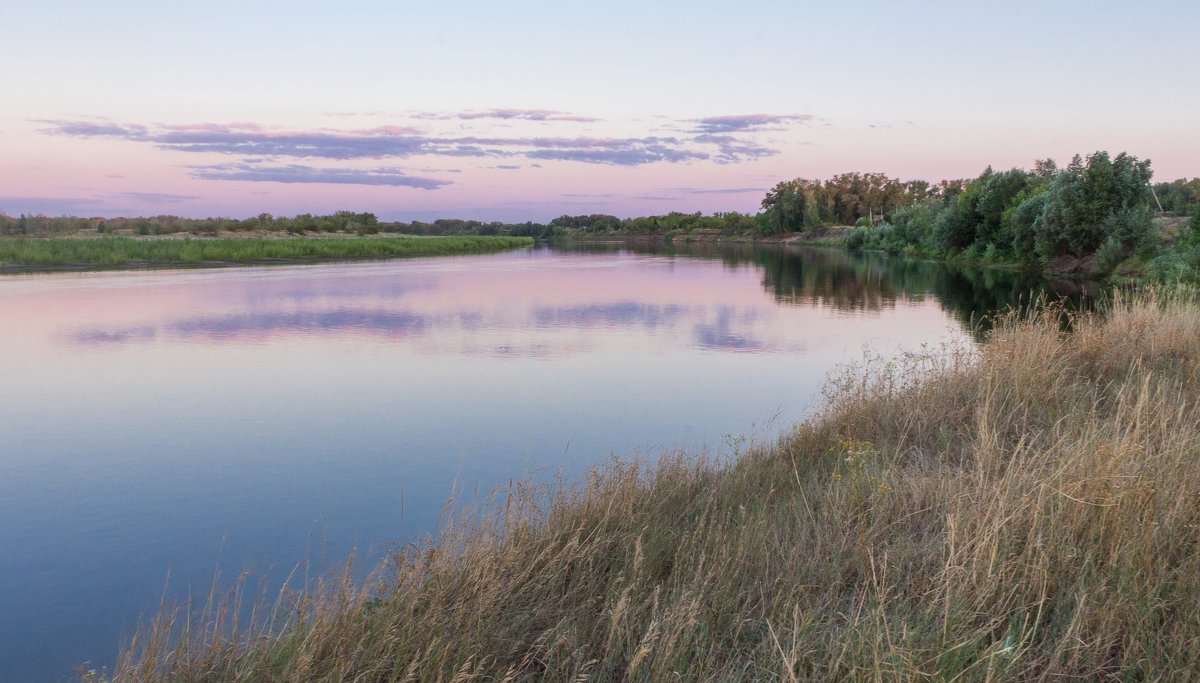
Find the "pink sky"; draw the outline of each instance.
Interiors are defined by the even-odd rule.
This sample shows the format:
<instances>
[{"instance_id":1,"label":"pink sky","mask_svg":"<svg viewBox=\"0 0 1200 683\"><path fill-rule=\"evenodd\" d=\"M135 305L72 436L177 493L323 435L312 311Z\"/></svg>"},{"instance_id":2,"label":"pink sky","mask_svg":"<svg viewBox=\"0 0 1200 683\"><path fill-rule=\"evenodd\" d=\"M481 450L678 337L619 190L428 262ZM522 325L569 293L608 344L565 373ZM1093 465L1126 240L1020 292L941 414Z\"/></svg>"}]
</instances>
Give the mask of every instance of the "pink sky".
<instances>
[{"instance_id":1,"label":"pink sky","mask_svg":"<svg viewBox=\"0 0 1200 683\"><path fill-rule=\"evenodd\" d=\"M1005 168L1104 150L1150 158L1158 180L1200 175L1199 92L1186 84L1200 57L1191 29L1200 28L1200 10L1190 1L1017 3L992 8L935 3L911 7L866 1L823 5L755 1L736 7L716 2L571 6L522 0L506 7L467 1L453 13L430 5L361 2L341 9L302 1L283 11L218 2L206 7L143 7L122 0L99 8L56 2L0 9L4 25L27 27L0 42L6 104L0 118L0 210L10 214L246 216L352 209L396 219L447 217L542 221L564 213L604 212L624 216L681 211L754 211L766 189L782 179L874 170L907 180L975 176L986 166ZM56 49L46 50L41 38L53 34Z\"/></svg>"}]
</instances>

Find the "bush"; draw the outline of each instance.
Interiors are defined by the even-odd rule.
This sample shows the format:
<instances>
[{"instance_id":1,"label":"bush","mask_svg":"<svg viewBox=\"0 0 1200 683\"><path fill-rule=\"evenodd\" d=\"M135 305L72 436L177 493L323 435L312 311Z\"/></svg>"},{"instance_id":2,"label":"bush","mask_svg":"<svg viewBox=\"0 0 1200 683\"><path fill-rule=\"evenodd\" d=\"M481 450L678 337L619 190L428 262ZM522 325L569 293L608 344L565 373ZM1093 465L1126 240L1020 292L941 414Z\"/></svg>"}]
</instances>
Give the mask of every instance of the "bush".
<instances>
[{"instance_id":1,"label":"bush","mask_svg":"<svg viewBox=\"0 0 1200 683\"><path fill-rule=\"evenodd\" d=\"M862 226L854 228L847 233L844 242L845 248L854 251L865 249L870 240L870 229Z\"/></svg>"},{"instance_id":2,"label":"bush","mask_svg":"<svg viewBox=\"0 0 1200 683\"><path fill-rule=\"evenodd\" d=\"M1200 254L1193 250L1172 250L1160 255L1152 260L1146 272L1147 279L1159 283L1174 283L1195 282L1200 280Z\"/></svg>"},{"instance_id":3,"label":"bush","mask_svg":"<svg viewBox=\"0 0 1200 683\"><path fill-rule=\"evenodd\" d=\"M933 240L938 249L944 252L953 252L968 247L975 239L973 226L961 207L967 203L966 193L959 195L953 205L940 213L934 223L933 230Z\"/></svg>"},{"instance_id":4,"label":"bush","mask_svg":"<svg viewBox=\"0 0 1200 683\"><path fill-rule=\"evenodd\" d=\"M1099 275L1106 275L1112 273L1117 267L1126 257L1126 249L1120 240L1110 236L1101 246L1096 252L1095 269L1094 274Z\"/></svg>"},{"instance_id":5,"label":"bush","mask_svg":"<svg viewBox=\"0 0 1200 683\"><path fill-rule=\"evenodd\" d=\"M1140 207L1127 207L1116 210L1103 220L1101 226L1107 240L1116 239L1125 249L1144 251L1157 246L1157 234L1154 230L1149 211L1145 206Z\"/></svg>"},{"instance_id":6,"label":"bush","mask_svg":"<svg viewBox=\"0 0 1200 683\"><path fill-rule=\"evenodd\" d=\"M896 240L905 246L921 244L928 244L932 238L933 227L936 216L935 210L927 204L917 204L905 207L893 212L890 223L894 226L894 235Z\"/></svg>"}]
</instances>

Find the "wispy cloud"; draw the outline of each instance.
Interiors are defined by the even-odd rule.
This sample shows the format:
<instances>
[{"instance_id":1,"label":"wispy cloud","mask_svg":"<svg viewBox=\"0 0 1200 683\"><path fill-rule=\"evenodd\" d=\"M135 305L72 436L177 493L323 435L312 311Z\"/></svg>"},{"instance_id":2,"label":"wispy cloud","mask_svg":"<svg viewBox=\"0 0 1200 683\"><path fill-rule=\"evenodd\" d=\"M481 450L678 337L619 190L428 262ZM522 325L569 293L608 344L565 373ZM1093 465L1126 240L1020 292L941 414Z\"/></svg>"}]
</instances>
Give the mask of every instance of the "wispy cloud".
<instances>
[{"instance_id":1,"label":"wispy cloud","mask_svg":"<svg viewBox=\"0 0 1200 683\"><path fill-rule=\"evenodd\" d=\"M525 154L528 158L549 161L573 161L586 163L634 166L658 162L678 163L687 161L708 159L711 155L704 151L684 148L679 141L674 139L645 138L643 139L627 139L619 141L604 141L586 140L578 145L564 145L531 150ZM620 144L609 144L615 142Z\"/></svg>"},{"instance_id":2,"label":"wispy cloud","mask_svg":"<svg viewBox=\"0 0 1200 683\"><path fill-rule=\"evenodd\" d=\"M722 195L745 194L760 194L765 191L763 187L707 188L683 187L670 187L666 188L653 188L643 193L631 195L611 192L601 193L562 193L560 197L597 200L628 199L647 201L679 201L690 195Z\"/></svg>"},{"instance_id":3,"label":"wispy cloud","mask_svg":"<svg viewBox=\"0 0 1200 683\"><path fill-rule=\"evenodd\" d=\"M111 137L129 140L145 140L150 138L146 126L136 125L125 125L102 122L72 121L38 121L51 126L44 131L53 134L76 137Z\"/></svg>"},{"instance_id":4,"label":"wispy cloud","mask_svg":"<svg viewBox=\"0 0 1200 683\"><path fill-rule=\"evenodd\" d=\"M11 216L22 214L71 215L84 216L103 211L107 208L104 201L93 197L55 197L33 196L0 196L0 213Z\"/></svg>"},{"instance_id":5,"label":"wispy cloud","mask_svg":"<svg viewBox=\"0 0 1200 683\"><path fill-rule=\"evenodd\" d=\"M780 150L754 139L757 132L777 129L787 123L809 121L810 115L751 114L709 117L685 122L692 127L677 134L618 137L568 135L542 136L471 135L434 133L406 125L298 130L271 128L252 122L143 125L106 121L40 120L46 134L79 138L119 139L173 152L217 154L238 158L239 165L199 167L194 176L212 179L268 180L279 182L316 182L397 185L430 188L447 183L438 179L413 177L391 167L367 171L278 163L288 160L322 160L339 161L397 159L425 157L526 160L532 162L565 162L634 167L648 164L706 162L724 164L751 161L778 154ZM523 120L553 122L592 121L590 117L543 109L487 109L445 114L429 113L419 115L428 118ZM258 164L273 161L278 164L272 169ZM515 167L514 163L502 163L497 168Z\"/></svg>"},{"instance_id":6,"label":"wispy cloud","mask_svg":"<svg viewBox=\"0 0 1200 683\"><path fill-rule=\"evenodd\" d=\"M734 163L749 159L756 159L778 154L779 150L763 146L753 141L731 135L719 134L702 134L695 137L695 141L717 146L717 153L711 158L718 163Z\"/></svg>"},{"instance_id":7,"label":"wispy cloud","mask_svg":"<svg viewBox=\"0 0 1200 683\"><path fill-rule=\"evenodd\" d=\"M481 110L469 110L457 112L421 112L414 115L414 118L440 120L476 120L480 119L519 120L546 122L550 121L567 122L596 122L601 119L554 110L544 109L493 108Z\"/></svg>"},{"instance_id":8,"label":"wispy cloud","mask_svg":"<svg viewBox=\"0 0 1200 683\"><path fill-rule=\"evenodd\" d=\"M733 194L760 193L764 192L764 188L760 187L741 187L739 188L674 188L673 191L688 194Z\"/></svg>"},{"instance_id":9,"label":"wispy cloud","mask_svg":"<svg viewBox=\"0 0 1200 683\"><path fill-rule=\"evenodd\" d=\"M194 200L201 198L194 195L183 195L167 193L151 192L119 192L119 196L143 202L152 203L181 203Z\"/></svg>"},{"instance_id":10,"label":"wispy cloud","mask_svg":"<svg viewBox=\"0 0 1200 683\"><path fill-rule=\"evenodd\" d=\"M713 158L711 151L695 147L695 142L709 144L704 140L694 141L676 137L522 137L436 136L426 135L405 127L382 127L346 130L285 131L267 130L252 124L198 124L150 129L145 126L102 123L51 121L44 130L48 134L87 138L113 138L152 144L161 149L181 152L222 154L256 158L315 158L337 160L403 158L426 156L489 158L519 157L535 160L576 161L586 163L632 166L658 162L673 163ZM718 142L718 158L728 161L736 158Z\"/></svg>"},{"instance_id":11,"label":"wispy cloud","mask_svg":"<svg viewBox=\"0 0 1200 683\"><path fill-rule=\"evenodd\" d=\"M226 164L192 167L191 175L196 178L213 180L292 183L312 183L410 187L431 190L452 184L451 181L425 177L411 176L401 169L393 168L360 169L346 168L321 168L297 164L282 166L265 166L243 163Z\"/></svg>"},{"instance_id":12,"label":"wispy cloud","mask_svg":"<svg viewBox=\"0 0 1200 683\"><path fill-rule=\"evenodd\" d=\"M809 114L787 115L757 114L745 114L743 115L726 115L701 118L693 121L696 125L697 132L704 133L725 133L769 129L781 130L788 123L804 123L812 121L815 117Z\"/></svg>"}]
</instances>

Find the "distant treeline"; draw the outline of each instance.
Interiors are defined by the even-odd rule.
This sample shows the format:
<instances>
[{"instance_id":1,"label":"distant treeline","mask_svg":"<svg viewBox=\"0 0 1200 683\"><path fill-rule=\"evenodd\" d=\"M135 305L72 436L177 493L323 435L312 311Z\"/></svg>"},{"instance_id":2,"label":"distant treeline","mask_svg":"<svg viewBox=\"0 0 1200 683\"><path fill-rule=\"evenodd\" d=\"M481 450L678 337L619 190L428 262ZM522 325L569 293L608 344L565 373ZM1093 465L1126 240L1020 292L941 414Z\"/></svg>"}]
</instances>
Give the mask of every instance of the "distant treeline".
<instances>
[{"instance_id":1,"label":"distant treeline","mask_svg":"<svg viewBox=\"0 0 1200 683\"><path fill-rule=\"evenodd\" d=\"M626 218L605 214L562 216L545 223L510 223L455 219L402 222L381 222L374 214L340 211L333 214L280 217L264 214L243 220L219 218L191 219L169 216L115 219L0 215L0 235L43 236L84 232L142 235L185 233L209 236L237 232L319 233L514 236L542 239L564 236L709 235L767 236L798 233L831 226L859 226L845 237L849 249L879 249L894 253L1001 263L1046 264L1061 257L1088 258L1091 273L1107 275L1135 256L1139 267L1158 259L1158 267L1200 279L1200 178L1151 184L1151 163L1123 153L1112 157L1105 151L1077 156L1063 169L1052 160L1038 160L1032 169L985 170L978 177L931 182L923 180L902 181L880 173L843 173L824 181L800 178L779 182L764 195L759 213L682 213ZM1163 250L1163 234L1151 221L1156 214L1189 217L1176 220L1166 235L1172 249Z\"/></svg>"},{"instance_id":2,"label":"distant treeline","mask_svg":"<svg viewBox=\"0 0 1200 683\"><path fill-rule=\"evenodd\" d=\"M274 216L266 213L247 219L214 218L194 219L168 215L128 218L106 218L52 217L41 215L11 217L0 212L0 235L31 236L50 236L94 231L101 234L148 235L186 234L215 236L226 233L247 232L270 232L296 234L343 233L366 235L385 233L438 236L513 236L543 238L553 236L554 230L546 225L529 222L517 224L451 219L441 219L431 222L382 222L374 214L340 211L329 215L302 214L292 217Z\"/></svg>"},{"instance_id":3,"label":"distant treeline","mask_svg":"<svg viewBox=\"0 0 1200 683\"><path fill-rule=\"evenodd\" d=\"M330 233L349 233L363 235L390 233L430 236L512 236L545 239L580 233L617 233L658 234L708 229L728 234L761 231L764 216L731 212L708 215L674 212L664 215L622 219L604 214L559 217L547 223L510 223L460 219L439 219L432 221L380 221L375 214L340 211L329 215L304 214L288 217L265 214L243 220L224 218L193 219L167 215L130 218L84 218L65 216L24 215L13 217L0 213L0 235L21 236L50 236L94 231L102 234L147 235L189 234L214 236L233 232L271 232L297 234Z\"/></svg>"}]
</instances>

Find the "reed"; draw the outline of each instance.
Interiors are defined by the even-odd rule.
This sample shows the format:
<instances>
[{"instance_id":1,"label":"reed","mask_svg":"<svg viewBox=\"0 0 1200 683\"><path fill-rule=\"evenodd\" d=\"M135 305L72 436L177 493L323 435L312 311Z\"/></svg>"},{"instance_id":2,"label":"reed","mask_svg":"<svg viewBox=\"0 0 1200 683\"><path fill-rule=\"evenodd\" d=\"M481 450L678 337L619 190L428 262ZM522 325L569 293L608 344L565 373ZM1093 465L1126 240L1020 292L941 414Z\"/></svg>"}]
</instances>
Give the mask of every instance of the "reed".
<instances>
[{"instance_id":1,"label":"reed","mask_svg":"<svg viewBox=\"0 0 1200 683\"><path fill-rule=\"evenodd\" d=\"M437 537L395 555L366 582L353 581L349 570L286 593L252 624L235 624L237 589L203 609L166 608L140 632L121 658L114 678L124 681L1013 680L1068 677L1089 680L1197 680L1200 676L1200 312L1194 290L1118 294L1103 313L1069 313L1052 306L998 320L985 345L890 361L872 360L830 380L824 409L775 443L753 446L733 463L672 452L655 464L617 463L596 470L585 482L548 488L516 483L490 511L449 518Z\"/></svg>"}]
</instances>

